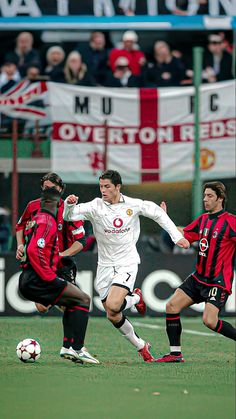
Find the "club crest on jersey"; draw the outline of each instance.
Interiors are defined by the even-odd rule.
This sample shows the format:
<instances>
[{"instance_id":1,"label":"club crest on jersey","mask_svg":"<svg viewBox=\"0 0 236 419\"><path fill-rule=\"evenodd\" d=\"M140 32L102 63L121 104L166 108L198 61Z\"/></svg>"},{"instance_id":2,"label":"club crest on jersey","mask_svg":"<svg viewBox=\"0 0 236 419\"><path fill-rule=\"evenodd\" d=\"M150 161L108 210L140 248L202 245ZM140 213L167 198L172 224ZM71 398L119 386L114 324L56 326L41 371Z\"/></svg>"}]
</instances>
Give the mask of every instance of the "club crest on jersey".
<instances>
[{"instance_id":1,"label":"club crest on jersey","mask_svg":"<svg viewBox=\"0 0 236 419\"><path fill-rule=\"evenodd\" d=\"M207 250L209 246L207 239L203 238L202 238L199 243L200 250L199 255L202 256L206 257L206 253L205 253Z\"/></svg>"},{"instance_id":2,"label":"club crest on jersey","mask_svg":"<svg viewBox=\"0 0 236 419\"><path fill-rule=\"evenodd\" d=\"M60 222L58 225L58 230L61 231L62 229L62 224Z\"/></svg>"},{"instance_id":3,"label":"club crest on jersey","mask_svg":"<svg viewBox=\"0 0 236 419\"><path fill-rule=\"evenodd\" d=\"M43 238L39 238L41 239L38 239L37 243L38 247L43 248L45 247L45 239Z\"/></svg>"},{"instance_id":4,"label":"club crest on jersey","mask_svg":"<svg viewBox=\"0 0 236 419\"><path fill-rule=\"evenodd\" d=\"M133 214L133 210L131 209L127 209L126 213L127 213L128 216L132 216Z\"/></svg>"},{"instance_id":5,"label":"club crest on jersey","mask_svg":"<svg viewBox=\"0 0 236 419\"><path fill-rule=\"evenodd\" d=\"M212 235L213 238L216 238L218 235L218 231L214 231Z\"/></svg>"},{"instance_id":6,"label":"club crest on jersey","mask_svg":"<svg viewBox=\"0 0 236 419\"><path fill-rule=\"evenodd\" d=\"M120 218L116 218L115 220L114 218L113 225L117 228L118 228L122 227L123 223L123 220Z\"/></svg>"}]
</instances>

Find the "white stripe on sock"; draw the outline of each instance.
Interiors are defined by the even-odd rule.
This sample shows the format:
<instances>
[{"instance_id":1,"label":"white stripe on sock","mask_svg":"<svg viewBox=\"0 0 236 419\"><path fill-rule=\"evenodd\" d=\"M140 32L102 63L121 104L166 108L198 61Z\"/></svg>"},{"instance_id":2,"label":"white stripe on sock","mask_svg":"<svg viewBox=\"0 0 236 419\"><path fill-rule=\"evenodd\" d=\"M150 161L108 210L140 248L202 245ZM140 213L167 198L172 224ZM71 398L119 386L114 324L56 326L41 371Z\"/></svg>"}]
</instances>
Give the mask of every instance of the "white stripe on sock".
<instances>
[{"instance_id":1,"label":"white stripe on sock","mask_svg":"<svg viewBox=\"0 0 236 419\"><path fill-rule=\"evenodd\" d=\"M170 346L170 352L180 352L181 354L181 346Z\"/></svg>"}]
</instances>

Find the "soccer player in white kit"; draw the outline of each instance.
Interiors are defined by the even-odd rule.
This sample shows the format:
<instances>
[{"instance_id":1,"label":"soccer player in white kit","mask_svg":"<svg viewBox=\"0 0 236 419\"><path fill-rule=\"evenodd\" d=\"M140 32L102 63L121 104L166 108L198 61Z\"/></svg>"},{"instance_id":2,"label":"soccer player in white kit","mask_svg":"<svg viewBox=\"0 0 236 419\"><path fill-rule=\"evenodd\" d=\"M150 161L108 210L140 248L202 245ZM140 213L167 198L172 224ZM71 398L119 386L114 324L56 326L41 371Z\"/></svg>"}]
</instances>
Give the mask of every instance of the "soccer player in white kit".
<instances>
[{"instance_id":1,"label":"soccer player in white kit","mask_svg":"<svg viewBox=\"0 0 236 419\"><path fill-rule=\"evenodd\" d=\"M99 178L102 198L98 198L86 203L77 204L78 197L70 194L65 201L63 218L68 221L74 221L82 218L91 221L98 248L98 264L96 278L97 288L108 318L111 322L131 344L135 346L145 362L152 362L156 360L150 352L150 344L142 339L136 334L130 321L124 315L122 310L135 306L144 306L141 291L133 290L140 260L136 247L140 232L140 225L139 216L144 216L152 219L169 233L174 243L183 248L189 248L189 243L182 235L164 210L153 202L127 197L121 193L122 180L120 174L113 170L106 170Z\"/></svg>"}]
</instances>

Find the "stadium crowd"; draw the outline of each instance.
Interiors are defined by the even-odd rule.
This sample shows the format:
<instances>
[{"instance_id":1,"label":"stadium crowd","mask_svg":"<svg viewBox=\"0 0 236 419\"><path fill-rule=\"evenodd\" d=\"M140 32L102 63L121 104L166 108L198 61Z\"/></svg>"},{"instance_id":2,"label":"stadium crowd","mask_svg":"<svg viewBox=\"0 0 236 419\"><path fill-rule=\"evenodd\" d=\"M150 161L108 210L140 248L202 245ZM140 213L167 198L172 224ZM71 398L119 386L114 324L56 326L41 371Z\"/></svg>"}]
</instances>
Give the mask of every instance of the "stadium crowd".
<instances>
[{"instance_id":1,"label":"stadium crowd","mask_svg":"<svg viewBox=\"0 0 236 419\"><path fill-rule=\"evenodd\" d=\"M138 33L128 30L122 34L121 40L116 46L112 47L105 33L97 31L92 32L88 43L80 43L74 46L73 50L66 51L60 44L50 46L45 53L34 47L34 38L31 32L20 32L17 37L14 50L7 52L3 58L0 75L0 93L3 94L21 80L25 78L31 81L44 80L83 86L132 87L169 87L193 84L193 70L190 60L181 49L174 49L165 41L160 39L156 40L153 46L151 54L140 47ZM213 33L209 35L204 53L202 78L203 82L208 83L233 79L232 45L222 31L221 33Z\"/></svg>"}]
</instances>

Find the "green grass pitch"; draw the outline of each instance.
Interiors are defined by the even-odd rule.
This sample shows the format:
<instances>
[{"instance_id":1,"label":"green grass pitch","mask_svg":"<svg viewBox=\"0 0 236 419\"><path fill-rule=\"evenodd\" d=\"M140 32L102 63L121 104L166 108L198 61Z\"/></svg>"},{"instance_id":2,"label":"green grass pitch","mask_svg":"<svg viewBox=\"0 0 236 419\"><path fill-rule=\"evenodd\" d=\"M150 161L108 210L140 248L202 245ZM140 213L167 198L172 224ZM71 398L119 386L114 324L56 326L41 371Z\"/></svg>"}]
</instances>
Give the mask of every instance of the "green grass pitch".
<instances>
[{"instance_id":1,"label":"green grass pitch","mask_svg":"<svg viewBox=\"0 0 236 419\"><path fill-rule=\"evenodd\" d=\"M183 328L182 345L186 362L182 364L148 364L143 362L134 349L111 325L105 318L90 318L86 341L86 345L91 353L97 356L101 363L100 365L79 365L67 360L60 359L59 352L61 345L61 318L41 316L26 318L0 318L0 419L72 419L76 418L97 419L153 419L235 419L235 342L212 333L203 326L200 319L182 319ZM134 317L132 321L138 334L152 344L153 351L157 357L168 351L168 344L165 332L165 319L143 318ZM18 360L15 349L18 342L25 338L34 338L41 344L42 352L40 359L34 364L24 364Z\"/></svg>"}]
</instances>

